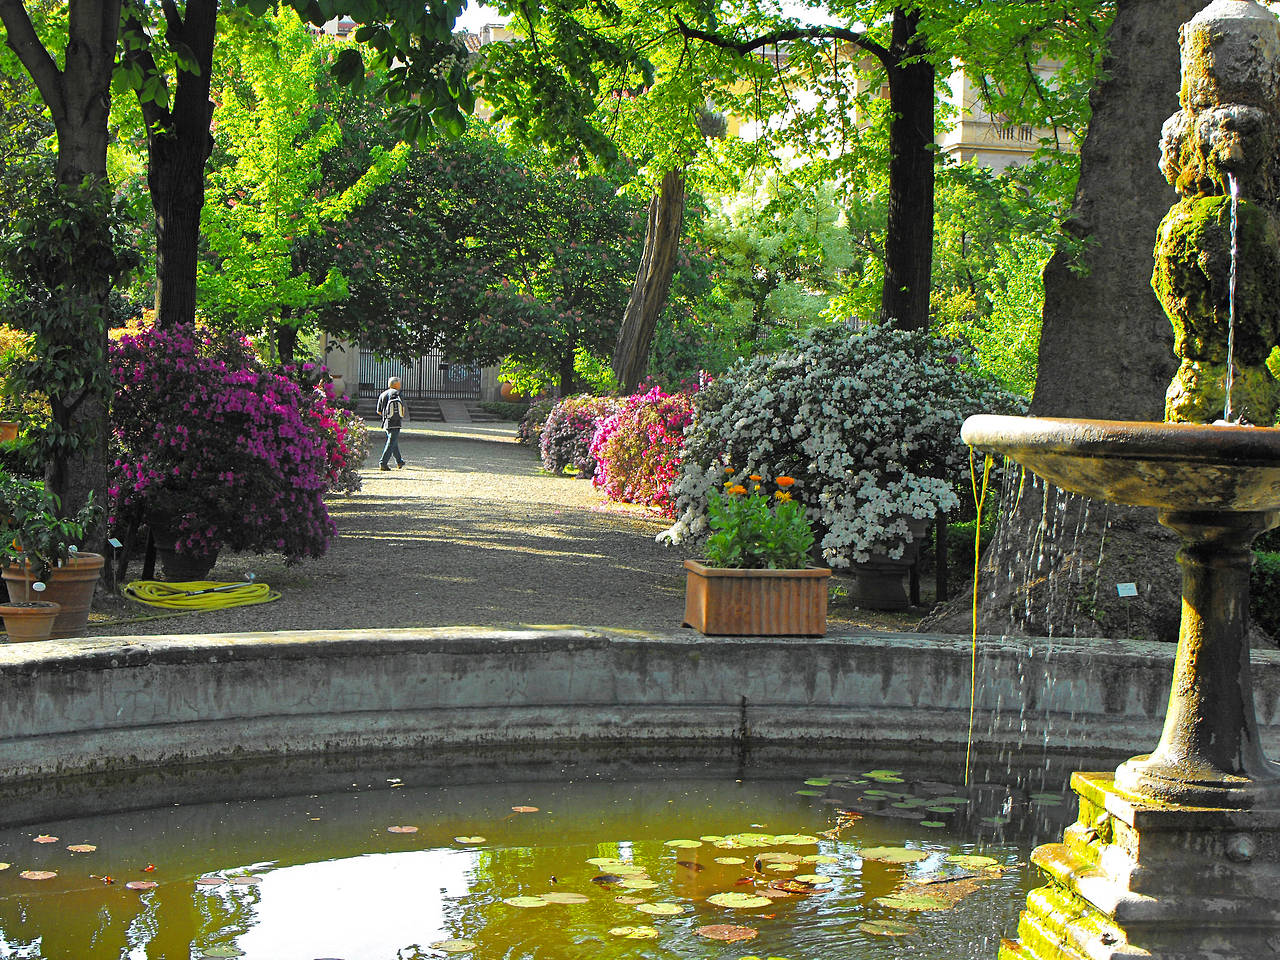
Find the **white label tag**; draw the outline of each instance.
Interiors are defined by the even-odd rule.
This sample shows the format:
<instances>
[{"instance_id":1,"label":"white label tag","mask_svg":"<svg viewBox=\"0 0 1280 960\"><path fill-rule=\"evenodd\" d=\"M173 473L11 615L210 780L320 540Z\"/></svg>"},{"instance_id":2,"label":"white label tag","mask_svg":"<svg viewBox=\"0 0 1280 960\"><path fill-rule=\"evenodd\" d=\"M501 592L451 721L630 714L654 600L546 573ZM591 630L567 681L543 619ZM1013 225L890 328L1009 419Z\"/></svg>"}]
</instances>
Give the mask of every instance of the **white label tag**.
<instances>
[{"instance_id":1,"label":"white label tag","mask_svg":"<svg viewBox=\"0 0 1280 960\"><path fill-rule=\"evenodd\" d=\"M1136 584L1131 582L1117 584L1117 593L1119 597L1136 597L1138 593Z\"/></svg>"},{"instance_id":2,"label":"white label tag","mask_svg":"<svg viewBox=\"0 0 1280 960\"><path fill-rule=\"evenodd\" d=\"M118 549L122 547L122 542L115 538L109 538L107 542L112 548Z\"/></svg>"}]
</instances>

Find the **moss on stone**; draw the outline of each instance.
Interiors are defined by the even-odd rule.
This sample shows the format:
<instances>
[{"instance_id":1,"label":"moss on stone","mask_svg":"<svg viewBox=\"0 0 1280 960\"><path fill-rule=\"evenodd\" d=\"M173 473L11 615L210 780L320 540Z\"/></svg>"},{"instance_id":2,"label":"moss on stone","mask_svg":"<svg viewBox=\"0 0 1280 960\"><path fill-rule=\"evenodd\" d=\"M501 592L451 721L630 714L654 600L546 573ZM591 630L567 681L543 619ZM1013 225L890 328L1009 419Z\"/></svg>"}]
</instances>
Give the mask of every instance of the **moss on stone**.
<instances>
[{"instance_id":1,"label":"moss on stone","mask_svg":"<svg viewBox=\"0 0 1280 960\"><path fill-rule=\"evenodd\" d=\"M1224 415L1226 364L1184 360L1172 381L1166 396L1165 420L1174 422L1213 423ZM1270 426L1275 423L1277 410L1280 406L1280 384L1265 364L1245 365L1237 363L1232 392L1232 416L1256 425Z\"/></svg>"},{"instance_id":2,"label":"moss on stone","mask_svg":"<svg viewBox=\"0 0 1280 960\"><path fill-rule=\"evenodd\" d=\"M1174 205L1160 226L1155 254L1156 261L1152 287L1174 326L1176 354L1183 359L1224 363L1228 348L1229 286L1231 259L1229 198L1217 196L1185 199ZM1280 273L1280 230L1267 210L1242 200L1238 209L1238 257L1236 291L1236 355L1238 364L1255 365L1263 363L1275 344L1280 327L1280 299L1274 296L1275 279Z\"/></svg>"}]
</instances>

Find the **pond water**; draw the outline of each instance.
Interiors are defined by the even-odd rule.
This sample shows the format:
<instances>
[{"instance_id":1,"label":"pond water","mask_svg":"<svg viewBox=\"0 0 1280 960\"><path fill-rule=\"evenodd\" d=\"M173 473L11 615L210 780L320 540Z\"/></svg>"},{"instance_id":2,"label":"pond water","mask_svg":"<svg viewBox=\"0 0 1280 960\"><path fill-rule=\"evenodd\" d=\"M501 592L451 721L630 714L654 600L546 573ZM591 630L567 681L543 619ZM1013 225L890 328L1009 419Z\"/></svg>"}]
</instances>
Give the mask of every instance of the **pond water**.
<instances>
[{"instance_id":1,"label":"pond water","mask_svg":"<svg viewBox=\"0 0 1280 960\"><path fill-rule=\"evenodd\" d=\"M251 960L404 960L455 955L485 960L597 960L602 957L731 960L751 956L805 960L912 957L954 960L994 957L1001 936L1011 935L1032 877L1026 862L1032 845L1055 837L1072 812L1060 792L991 786L970 789L884 768L816 768L777 780L743 773L710 779L656 770L644 783L591 778L558 782L423 783L388 775L325 794L172 806L156 810L68 819L0 832L0 958L171 960L242 956Z\"/></svg>"}]
</instances>

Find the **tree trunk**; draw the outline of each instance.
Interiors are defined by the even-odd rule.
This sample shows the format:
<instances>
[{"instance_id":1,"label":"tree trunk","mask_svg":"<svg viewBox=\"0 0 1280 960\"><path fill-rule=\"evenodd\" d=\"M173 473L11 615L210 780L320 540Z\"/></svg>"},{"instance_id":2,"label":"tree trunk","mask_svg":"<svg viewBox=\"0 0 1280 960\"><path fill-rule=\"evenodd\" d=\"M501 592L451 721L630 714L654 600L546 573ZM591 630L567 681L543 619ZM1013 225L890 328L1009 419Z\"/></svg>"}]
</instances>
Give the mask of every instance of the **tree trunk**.
<instances>
[{"instance_id":1,"label":"tree trunk","mask_svg":"<svg viewBox=\"0 0 1280 960\"><path fill-rule=\"evenodd\" d=\"M1180 78L1178 28L1203 6L1203 0L1119 0L1099 83L1091 97L1093 112L1082 150L1081 174L1067 229L1088 241L1075 258L1058 252L1044 270L1045 302L1033 415L1123 419L1160 419L1164 392L1176 366L1172 351L1172 330L1151 290L1152 252L1158 224L1176 197L1157 169L1159 135L1164 120L1178 109ZM1055 491L1033 493L1029 477L1021 495L1007 501L996 545L984 554L978 630L984 633L1072 634L1176 640L1180 594L1175 537L1156 523L1152 510L1091 504L1081 523L1081 504L1063 503ZM958 599L925 623L933 628L969 631L969 600ZM1116 584L1135 583L1139 596L1120 600ZM1071 532L1070 543L1054 543L1054 527Z\"/></svg>"},{"instance_id":2,"label":"tree trunk","mask_svg":"<svg viewBox=\"0 0 1280 960\"><path fill-rule=\"evenodd\" d=\"M612 365L620 394L633 393L646 373L652 340L658 320L666 304L673 275L681 235L685 203L685 183L683 170L669 170L662 178L659 191L650 202L643 254L615 347Z\"/></svg>"},{"instance_id":3,"label":"tree trunk","mask_svg":"<svg viewBox=\"0 0 1280 960\"><path fill-rule=\"evenodd\" d=\"M934 145L935 67L924 57L928 51L923 37L917 33L920 13L896 8L893 15L890 57L885 60L890 95L889 164L889 196L885 246L885 273L881 304L881 319L895 319L901 329L928 329L934 219L934 183L936 151Z\"/></svg>"},{"instance_id":4,"label":"tree trunk","mask_svg":"<svg viewBox=\"0 0 1280 960\"><path fill-rule=\"evenodd\" d=\"M298 336L298 329L287 322L287 316L282 316L276 332L277 351L279 362L284 365L291 365L294 361Z\"/></svg>"},{"instance_id":5,"label":"tree trunk","mask_svg":"<svg viewBox=\"0 0 1280 960\"><path fill-rule=\"evenodd\" d=\"M575 349L572 342L565 350L560 359L559 370L559 397L569 397L575 390Z\"/></svg>"}]
</instances>

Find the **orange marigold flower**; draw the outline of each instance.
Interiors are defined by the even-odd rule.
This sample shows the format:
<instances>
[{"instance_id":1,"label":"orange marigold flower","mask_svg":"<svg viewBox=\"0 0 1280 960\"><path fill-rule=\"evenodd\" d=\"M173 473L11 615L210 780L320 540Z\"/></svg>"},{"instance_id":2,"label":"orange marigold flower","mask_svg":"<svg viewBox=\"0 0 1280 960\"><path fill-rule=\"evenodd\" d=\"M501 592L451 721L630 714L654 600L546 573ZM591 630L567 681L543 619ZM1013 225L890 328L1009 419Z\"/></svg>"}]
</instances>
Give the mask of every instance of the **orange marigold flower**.
<instances>
[{"instance_id":1,"label":"orange marigold flower","mask_svg":"<svg viewBox=\"0 0 1280 960\"><path fill-rule=\"evenodd\" d=\"M762 480L762 476L757 474L749 474L749 479L753 481L758 482Z\"/></svg>"},{"instance_id":2,"label":"orange marigold flower","mask_svg":"<svg viewBox=\"0 0 1280 960\"><path fill-rule=\"evenodd\" d=\"M733 474L736 470L731 466L726 466L724 469L727 474Z\"/></svg>"},{"instance_id":3,"label":"orange marigold flower","mask_svg":"<svg viewBox=\"0 0 1280 960\"><path fill-rule=\"evenodd\" d=\"M794 478L784 475L776 478L777 485L784 488L792 486L795 482Z\"/></svg>"},{"instance_id":4,"label":"orange marigold flower","mask_svg":"<svg viewBox=\"0 0 1280 960\"><path fill-rule=\"evenodd\" d=\"M732 495L741 495L747 492L745 487L740 484L736 484L729 487L728 492Z\"/></svg>"},{"instance_id":5,"label":"orange marigold flower","mask_svg":"<svg viewBox=\"0 0 1280 960\"><path fill-rule=\"evenodd\" d=\"M777 500L781 502L788 502L792 500L792 497L790 493L785 491L777 491L774 495Z\"/></svg>"}]
</instances>

